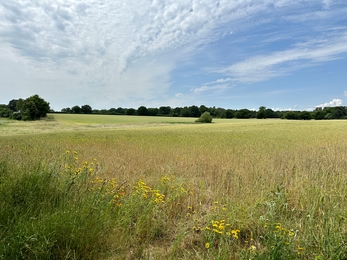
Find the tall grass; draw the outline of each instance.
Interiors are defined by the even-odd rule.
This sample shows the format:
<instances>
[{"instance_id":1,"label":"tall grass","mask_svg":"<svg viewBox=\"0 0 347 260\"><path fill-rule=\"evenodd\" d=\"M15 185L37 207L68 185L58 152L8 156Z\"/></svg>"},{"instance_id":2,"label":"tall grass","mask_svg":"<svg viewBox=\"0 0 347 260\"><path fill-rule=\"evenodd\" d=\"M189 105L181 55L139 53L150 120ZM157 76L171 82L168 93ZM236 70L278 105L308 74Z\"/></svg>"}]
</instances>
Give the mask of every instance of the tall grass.
<instances>
[{"instance_id":1,"label":"tall grass","mask_svg":"<svg viewBox=\"0 0 347 260\"><path fill-rule=\"evenodd\" d=\"M138 128L96 129L92 131L84 131L43 134L3 136L0 140L1 197L6 198L1 203L1 246L0 257L27 258L48 258L93 259L107 258L116 259L301 259L345 259L347 252L346 241L347 147L346 121L309 122L270 120L217 120L213 125L155 125Z\"/></svg>"}]
</instances>

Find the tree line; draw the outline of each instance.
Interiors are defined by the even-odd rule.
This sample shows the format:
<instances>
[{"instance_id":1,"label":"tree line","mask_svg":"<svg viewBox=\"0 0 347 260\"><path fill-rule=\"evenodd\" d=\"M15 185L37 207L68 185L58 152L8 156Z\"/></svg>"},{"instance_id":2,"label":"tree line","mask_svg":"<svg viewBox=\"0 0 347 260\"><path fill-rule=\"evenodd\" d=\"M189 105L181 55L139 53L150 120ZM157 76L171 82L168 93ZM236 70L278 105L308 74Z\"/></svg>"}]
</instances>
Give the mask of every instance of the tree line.
<instances>
[{"instance_id":1,"label":"tree line","mask_svg":"<svg viewBox=\"0 0 347 260\"><path fill-rule=\"evenodd\" d=\"M121 115L155 116L191 117L200 117L205 112L209 112L212 117L217 118L231 118L246 119L255 118L259 119L274 118L297 120L309 120L313 119L317 120L330 119L347 119L347 107L343 106L331 107L323 107L325 108L318 107L312 111L275 111L264 106L259 107L259 110L239 109L240 110L211 107L207 107L203 105L199 106L194 105L190 106L178 107L173 108L169 106L163 106L156 108L141 106L136 109L134 108L121 108L123 107L97 110L99 109L92 109L92 107L88 105L84 105L80 107L76 105L76 106L69 108L63 108L60 113L85 114Z\"/></svg>"},{"instance_id":2,"label":"tree line","mask_svg":"<svg viewBox=\"0 0 347 260\"><path fill-rule=\"evenodd\" d=\"M262 105L258 110L241 109L237 110L212 107L207 107L204 105L196 106L196 105L173 108L169 106L162 106L157 108L141 106L137 108L122 108L122 107L106 109L94 109L89 105L76 106L64 108L59 112L51 110L48 102L47 102L36 94L26 99L13 99L6 105L0 103L0 117L9 118L19 120L33 120L45 117L48 112L80 114L124 115L153 116L191 117L198 118L206 111L214 118L234 118L243 119L256 118L261 119L272 118L276 118L296 120L308 120L313 119L317 120L332 119L347 119L347 107L343 106L317 108L313 111L275 111Z\"/></svg>"}]
</instances>

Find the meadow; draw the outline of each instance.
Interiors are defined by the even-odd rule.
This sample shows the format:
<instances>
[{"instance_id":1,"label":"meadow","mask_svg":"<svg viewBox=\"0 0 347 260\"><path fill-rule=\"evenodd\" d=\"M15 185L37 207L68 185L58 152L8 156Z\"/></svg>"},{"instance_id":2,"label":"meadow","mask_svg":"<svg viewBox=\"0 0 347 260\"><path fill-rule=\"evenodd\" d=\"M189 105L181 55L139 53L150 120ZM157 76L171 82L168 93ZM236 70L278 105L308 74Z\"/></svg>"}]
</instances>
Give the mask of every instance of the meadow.
<instances>
[{"instance_id":1,"label":"meadow","mask_svg":"<svg viewBox=\"0 0 347 260\"><path fill-rule=\"evenodd\" d=\"M46 120L22 122L4 120L0 122L0 251L0 259L347 259L347 199L347 121L315 121L214 119L212 124L195 124L193 118L77 115L49 114Z\"/></svg>"}]
</instances>

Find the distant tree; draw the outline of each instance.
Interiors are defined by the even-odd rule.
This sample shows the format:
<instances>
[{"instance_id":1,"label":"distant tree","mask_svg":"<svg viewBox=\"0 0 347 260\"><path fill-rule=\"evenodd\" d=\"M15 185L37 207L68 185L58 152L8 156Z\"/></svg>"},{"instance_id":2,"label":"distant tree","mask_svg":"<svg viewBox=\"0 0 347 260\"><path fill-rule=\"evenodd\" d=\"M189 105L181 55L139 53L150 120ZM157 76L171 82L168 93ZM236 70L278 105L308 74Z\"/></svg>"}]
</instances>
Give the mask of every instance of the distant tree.
<instances>
[{"instance_id":1,"label":"distant tree","mask_svg":"<svg viewBox=\"0 0 347 260\"><path fill-rule=\"evenodd\" d=\"M73 106L71 109L71 113L76 114L80 114L81 112L81 108L77 105Z\"/></svg>"},{"instance_id":2,"label":"distant tree","mask_svg":"<svg viewBox=\"0 0 347 260\"><path fill-rule=\"evenodd\" d=\"M212 118L209 112L205 111L207 112L205 112L194 122L203 123L210 123L212 122Z\"/></svg>"},{"instance_id":3,"label":"distant tree","mask_svg":"<svg viewBox=\"0 0 347 260\"><path fill-rule=\"evenodd\" d=\"M263 119L267 118L266 109L266 107L265 106L261 106L260 108L259 106L259 109L256 115L257 119Z\"/></svg>"},{"instance_id":4,"label":"distant tree","mask_svg":"<svg viewBox=\"0 0 347 260\"><path fill-rule=\"evenodd\" d=\"M301 113L300 111L299 117L300 119L305 120L310 120L312 119L311 114L310 112L306 111L302 111Z\"/></svg>"},{"instance_id":5,"label":"distant tree","mask_svg":"<svg viewBox=\"0 0 347 260\"><path fill-rule=\"evenodd\" d=\"M347 112L346 107L342 106L336 106L338 107L333 107L332 110L331 115L331 119L346 119L347 115Z\"/></svg>"},{"instance_id":6,"label":"distant tree","mask_svg":"<svg viewBox=\"0 0 347 260\"><path fill-rule=\"evenodd\" d=\"M177 107L173 108L171 112L172 114L172 116L176 117L180 116L180 113L182 108L180 107Z\"/></svg>"},{"instance_id":7,"label":"distant tree","mask_svg":"<svg viewBox=\"0 0 347 260\"><path fill-rule=\"evenodd\" d=\"M140 106L137 111L137 114L143 116L147 116L148 114L148 109L144 106Z\"/></svg>"},{"instance_id":8,"label":"distant tree","mask_svg":"<svg viewBox=\"0 0 347 260\"><path fill-rule=\"evenodd\" d=\"M63 113L71 113L71 109L68 107L66 108L64 108L60 111Z\"/></svg>"},{"instance_id":9,"label":"distant tree","mask_svg":"<svg viewBox=\"0 0 347 260\"><path fill-rule=\"evenodd\" d=\"M86 104L87 105L83 105L81 108L81 113L86 114L92 114L92 110L93 111L91 106Z\"/></svg>"},{"instance_id":10,"label":"distant tree","mask_svg":"<svg viewBox=\"0 0 347 260\"><path fill-rule=\"evenodd\" d=\"M17 112L12 115L13 120L14 119L21 120L33 120L38 119L41 117L45 117L46 115L50 110L49 103L47 102L36 94L32 96L31 96L24 100L22 99L17 100L16 105L16 110Z\"/></svg>"},{"instance_id":11,"label":"distant tree","mask_svg":"<svg viewBox=\"0 0 347 260\"><path fill-rule=\"evenodd\" d=\"M233 110L231 109L227 109L226 112L226 118L234 118L235 116L235 114Z\"/></svg>"},{"instance_id":12,"label":"distant tree","mask_svg":"<svg viewBox=\"0 0 347 260\"><path fill-rule=\"evenodd\" d=\"M327 112L322 109L322 107L318 107L313 111L312 116L312 118L316 120L321 120L325 119L325 116Z\"/></svg>"},{"instance_id":13,"label":"distant tree","mask_svg":"<svg viewBox=\"0 0 347 260\"><path fill-rule=\"evenodd\" d=\"M115 108L111 108L108 110L108 114L112 115L116 115L117 113L117 109Z\"/></svg>"},{"instance_id":14,"label":"distant tree","mask_svg":"<svg viewBox=\"0 0 347 260\"><path fill-rule=\"evenodd\" d=\"M201 114L199 108L197 106L193 105L194 106L190 106L189 109L189 116L192 117L200 117Z\"/></svg>"},{"instance_id":15,"label":"distant tree","mask_svg":"<svg viewBox=\"0 0 347 260\"><path fill-rule=\"evenodd\" d=\"M209 108L209 113L210 111L211 116L218 118L225 118L226 116L226 110L222 108L216 108L215 106L211 108Z\"/></svg>"},{"instance_id":16,"label":"distant tree","mask_svg":"<svg viewBox=\"0 0 347 260\"><path fill-rule=\"evenodd\" d=\"M11 118L13 113L14 113L13 111L5 106L5 107L0 108L0 117L7 118Z\"/></svg>"},{"instance_id":17,"label":"distant tree","mask_svg":"<svg viewBox=\"0 0 347 260\"><path fill-rule=\"evenodd\" d=\"M163 106L159 107L158 115L166 115L166 116L171 114L171 107L169 106Z\"/></svg>"},{"instance_id":18,"label":"distant tree","mask_svg":"<svg viewBox=\"0 0 347 260\"><path fill-rule=\"evenodd\" d=\"M151 116L157 116L158 114L159 109L157 108L148 108L148 115Z\"/></svg>"},{"instance_id":19,"label":"distant tree","mask_svg":"<svg viewBox=\"0 0 347 260\"><path fill-rule=\"evenodd\" d=\"M136 110L133 108L129 108L128 110L127 108L125 114L128 115L135 115L136 114Z\"/></svg>"},{"instance_id":20,"label":"distant tree","mask_svg":"<svg viewBox=\"0 0 347 260\"><path fill-rule=\"evenodd\" d=\"M235 118L244 119L251 118L251 111L247 109L242 109L237 111L235 116L237 117Z\"/></svg>"},{"instance_id":21,"label":"distant tree","mask_svg":"<svg viewBox=\"0 0 347 260\"><path fill-rule=\"evenodd\" d=\"M34 120L40 118L40 113L35 104L34 101L30 100L25 102L22 108L21 117L21 119L26 121L29 120Z\"/></svg>"},{"instance_id":22,"label":"distant tree","mask_svg":"<svg viewBox=\"0 0 347 260\"><path fill-rule=\"evenodd\" d=\"M13 99L8 103L7 107L14 112L18 111L16 107L17 107L17 105L18 99Z\"/></svg>"},{"instance_id":23,"label":"distant tree","mask_svg":"<svg viewBox=\"0 0 347 260\"><path fill-rule=\"evenodd\" d=\"M279 118L279 117L276 112L269 108L267 108L266 111L266 117L269 118Z\"/></svg>"},{"instance_id":24,"label":"distant tree","mask_svg":"<svg viewBox=\"0 0 347 260\"><path fill-rule=\"evenodd\" d=\"M283 116L284 119L294 120L295 119L299 119L300 117L299 115L300 111L287 111Z\"/></svg>"},{"instance_id":25,"label":"distant tree","mask_svg":"<svg viewBox=\"0 0 347 260\"><path fill-rule=\"evenodd\" d=\"M180 116L185 117L189 117L190 115L190 111L188 107L186 106L180 109Z\"/></svg>"},{"instance_id":26,"label":"distant tree","mask_svg":"<svg viewBox=\"0 0 347 260\"><path fill-rule=\"evenodd\" d=\"M209 108L208 108L204 105L200 105L199 109L200 113L201 114L202 114L207 111L209 112Z\"/></svg>"},{"instance_id":27,"label":"distant tree","mask_svg":"<svg viewBox=\"0 0 347 260\"><path fill-rule=\"evenodd\" d=\"M126 111L126 109L121 107L118 107L117 110L117 114L122 115L124 115Z\"/></svg>"}]
</instances>

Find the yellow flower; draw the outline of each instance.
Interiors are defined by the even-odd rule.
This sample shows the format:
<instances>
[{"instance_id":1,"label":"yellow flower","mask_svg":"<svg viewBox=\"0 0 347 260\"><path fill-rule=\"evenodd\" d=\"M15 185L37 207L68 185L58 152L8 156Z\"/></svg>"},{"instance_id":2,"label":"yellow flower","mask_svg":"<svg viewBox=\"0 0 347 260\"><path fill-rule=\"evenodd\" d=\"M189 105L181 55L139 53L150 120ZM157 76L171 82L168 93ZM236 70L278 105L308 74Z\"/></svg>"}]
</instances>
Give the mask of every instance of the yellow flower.
<instances>
[{"instance_id":1,"label":"yellow flower","mask_svg":"<svg viewBox=\"0 0 347 260\"><path fill-rule=\"evenodd\" d=\"M213 229L213 231L219 234L222 234L223 232L219 230L215 229Z\"/></svg>"},{"instance_id":2,"label":"yellow flower","mask_svg":"<svg viewBox=\"0 0 347 260\"><path fill-rule=\"evenodd\" d=\"M210 247L210 243L206 243L205 246L205 248L209 249Z\"/></svg>"},{"instance_id":3,"label":"yellow flower","mask_svg":"<svg viewBox=\"0 0 347 260\"><path fill-rule=\"evenodd\" d=\"M66 150L66 154L70 154L70 151L68 150Z\"/></svg>"},{"instance_id":4,"label":"yellow flower","mask_svg":"<svg viewBox=\"0 0 347 260\"><path fill-rule=\"evenodd\" d=\"M232 230L231 232L234 238L237 239L239 238L238 234L240 233L240 230Z\"/></svg>"},{"instance_id":5,"label":"yellow flower","mask_svg":"<svg viewBox=\"0 0 347 260\"><path fill-rule=\"evenodd\" d=\"M252 245L249 247L250 252L251 251L255 251L256 250L256 246Z\"/></svg>"}]
</instances>

